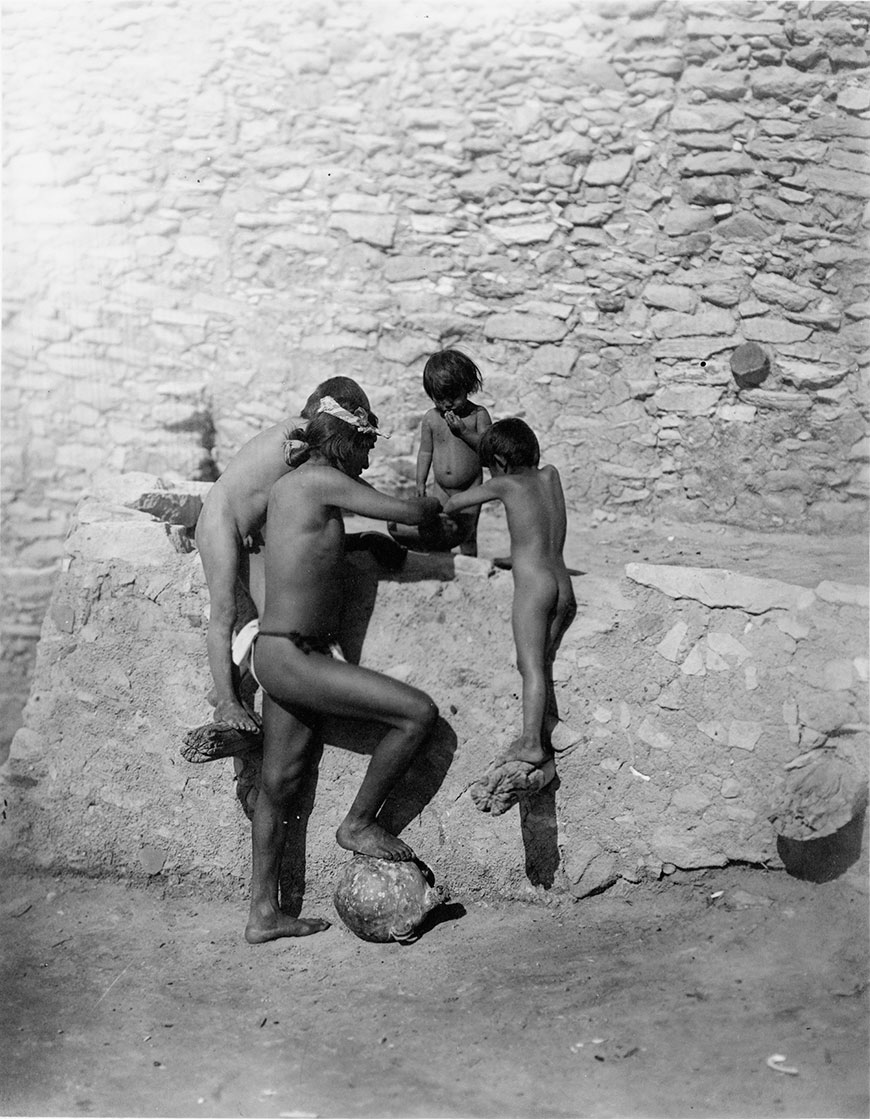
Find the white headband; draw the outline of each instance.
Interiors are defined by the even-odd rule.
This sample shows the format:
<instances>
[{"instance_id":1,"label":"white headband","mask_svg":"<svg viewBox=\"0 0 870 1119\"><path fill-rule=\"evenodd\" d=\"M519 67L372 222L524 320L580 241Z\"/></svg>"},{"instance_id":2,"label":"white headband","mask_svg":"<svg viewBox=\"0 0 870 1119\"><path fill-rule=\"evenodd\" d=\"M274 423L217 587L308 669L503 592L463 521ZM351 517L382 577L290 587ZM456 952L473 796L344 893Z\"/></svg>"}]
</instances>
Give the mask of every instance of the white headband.
<instances>
[{"instance_id":1,"label":"white headband","mask_svg":"<svg viewBox=\"0 0 870 1119\"><path fill-rule=\"evenodd\" d=\"M369 422L369 414L365 408L361 406L351 412L340 405L332 397L326 396L321 399L318 409L318 413L327 413L355 427L362 433L372 433L379 436L384 434Z\"/></svg>"}]
</instances>

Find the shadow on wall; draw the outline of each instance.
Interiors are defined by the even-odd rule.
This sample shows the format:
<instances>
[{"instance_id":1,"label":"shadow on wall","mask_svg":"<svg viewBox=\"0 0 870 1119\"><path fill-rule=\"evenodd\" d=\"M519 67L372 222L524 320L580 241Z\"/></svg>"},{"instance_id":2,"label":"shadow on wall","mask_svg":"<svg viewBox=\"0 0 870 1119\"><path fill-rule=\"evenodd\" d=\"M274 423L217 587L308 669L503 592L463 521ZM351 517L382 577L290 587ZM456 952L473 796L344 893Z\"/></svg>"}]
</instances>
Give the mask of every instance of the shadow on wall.
<instances>
[{"instance_id":1,"label":"shadow on wall","mask_svg":"<svg viewBox=\"0 0 870 1119\"><path fill-rule=\"evenodd\" d=\"M788 874L801 880L818 883L831 881L839 877L860 859L866 821L866 807L860 810L848 823L832 834L804 841L789 838L781 835L777 837L777 852Z\"/></svg>"}]
</instances>

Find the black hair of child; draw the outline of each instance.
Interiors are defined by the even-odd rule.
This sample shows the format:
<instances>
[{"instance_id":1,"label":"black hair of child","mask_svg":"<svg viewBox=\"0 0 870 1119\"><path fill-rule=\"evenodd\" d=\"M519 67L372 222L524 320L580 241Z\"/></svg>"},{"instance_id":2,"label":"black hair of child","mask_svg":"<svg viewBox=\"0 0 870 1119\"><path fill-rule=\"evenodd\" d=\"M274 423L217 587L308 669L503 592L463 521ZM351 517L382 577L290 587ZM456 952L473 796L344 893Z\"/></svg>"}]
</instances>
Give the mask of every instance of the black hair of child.
<instances>
[{"instance_id":1,"label":"black hair of child","mask_svg":"<svg viewBox=\"0 0 870 1119\"><path fill-rule=\"evenodd\" d=\"M355 453L362 445L370 449L375 445L377 437L374 432L361 432L358 428L335 416L324 411L315 415L306 426L287 433L286 437L291 440L300 440L308 445L309 453L318 452L332 465L346 474ZM373 413L367 412L369 423L376 427L376 418Z\"/></svg>"},{"instance_id":2,"label":"black hair of child","mask_svg":"<svg viewBox=\"0 0 870 1119\"><path fill-rule=\"evenodd\" d=\"M483 433L478 446L478 456L484 468L491 469L497 457L503 460L508 468L536 467L540 459L540 449L538 441L532 429L520 418L507 418L496 422Z\"/></svg>"},{"instance_id":3,"label":"black hair of child","mask_svg":"<svg viewBox=\"0 0 870 1119\"><path fill-rule=\"evenodd\" d=\"M335 376L320 383L308 398L301 412L302 419L310 420L316 415L321 400L325 397L331 397L344 408L353 411L358 407L369 408L369 402L364 392L357 382L346 376ZM378 419L375 417L375 427Z\"/></svg>"},{"instance_id":4,"label":"black hair of child","mask_svg":"<svg viewBox=\"0 0 870 1119\"><path fill-rule=\"evenodd\" d=\"M467 395L481 389L483 383L481 373L473 360L459 350L447 349L431 355L424 366L423 377L424 390L431 399L442 398L462 391Z\"/></svg>"}]
</instances>

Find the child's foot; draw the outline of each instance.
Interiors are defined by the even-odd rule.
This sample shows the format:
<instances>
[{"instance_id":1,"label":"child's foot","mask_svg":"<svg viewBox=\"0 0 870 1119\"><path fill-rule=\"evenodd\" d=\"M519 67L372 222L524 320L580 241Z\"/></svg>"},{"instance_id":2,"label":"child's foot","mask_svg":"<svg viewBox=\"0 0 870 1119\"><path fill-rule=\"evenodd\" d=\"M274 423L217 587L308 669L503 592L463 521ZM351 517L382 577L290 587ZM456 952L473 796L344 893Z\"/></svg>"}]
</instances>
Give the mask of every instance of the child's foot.
<instances>
[{"instance_id":1,"label":"child's foot","mask_svg":"<svg viewBox=\"0 0 870 1119\"><path fill-rule=\"evenodd\" d=\"M256 718L245 709L239 702L220 703L215 706L214 717L214 722L222 723L235 729L257 733L261 728Z\"/></svg>"},{"instance_id":2,"label":"child's foot","mask_svg":"<svg viewBox=\"0 0 870 1119\"><path fill-rule=\"evenodd\" d=\"M528 763L536 767L540 767L553 757L552 753L545 750L540 742L531 742L522 735L511 743L499 760L515 760Z\"/></svg>"},{"instance_id":3,"label":"child's foot","mask_svg":"<svg viewBox=\"0 0 870 1119\"><path fill-rule=\"evenodd\" d=\"M361 825L356 825L345 820L340 826L336 834L336 839L340 847L353 852L391 861L408 861L415 857L412 849L401 840L387 831L380 825L375 822Z\"/></svg>"},{"instance_id":4,"label":"child's foot","mask_svg":"<svg viewBox=\"0 0 870 1119\"><path fill-rule=\"evenodd\" d=\"M295 918L270 908L266 911L251 912L244 934L247 942L251 944L264 943L278 938L308 936L330 928L330 922L319 918L307 919Z\"/></svg>"}]
</instances>

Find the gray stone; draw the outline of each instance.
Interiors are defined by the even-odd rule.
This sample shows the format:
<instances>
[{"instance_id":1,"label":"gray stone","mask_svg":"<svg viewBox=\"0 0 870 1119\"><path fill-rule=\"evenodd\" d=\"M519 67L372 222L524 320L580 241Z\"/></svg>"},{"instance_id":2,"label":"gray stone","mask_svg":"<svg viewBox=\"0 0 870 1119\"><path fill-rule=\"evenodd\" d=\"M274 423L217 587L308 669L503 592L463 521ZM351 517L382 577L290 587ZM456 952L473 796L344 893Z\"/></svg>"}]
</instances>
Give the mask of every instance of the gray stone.
<instances>
[{"instance_id":1,"label":"gray stone","mask_svg":"<svg viewBox=\"0 0 870 1119\"><path fill-rule=\"evenodd\" d=\"M612 203L592 203L584 205L574 204L566 206L562 213L563 218L576 226L583 226L600 227L610 219L616 211L617 207Z\"/></svg>"},{"instance_id":2,"label":"gray stone","mask_svg":"<svg viewBox=\"0 0 870 1119\"><path fill-rule=\"evenodd\" d=\"M707 415L714 408L721 395L720 388L691 385L672 385L661 389L654 394L653 399L658 411L683 413L693 416Z\"/></svg>"},{"instance_id":3,"label":"gray stone","mask_svg":"<svg viewBox=\"0 0 870 1119\"><path fill-rule=\"evenodd\" d=\"M783 355L780 359L779 364L781 377L784 383L790 384L799 389L810 390L829 388L841 382L848 375L848 370L844 368L817 363L800 362Z\"/></svg>"},{"instance_id":4,"label":"gray stone","mask_svg":"<svg viewBox=\"0 0 870 1119\"><path fill-rule=\"evenodd\" d=\"M804 173L810 187L856 198L865 199L870 199L870 174L862 174L856 171L849 171L821 166L809 166Z\"/></svg>"},{"instance_id":5,"label":"gray stone","mask_svg":"<svg viewBox=\"0 0 870 1119\"><path fill-rule=\"evenodd\" d=\"M812 328L768 315L754 318L745 318L741 324L741 329L745 337L749 340L776 345L808 339L812 333Z\"/></svg>"},{"instance_id":6,"label":"gray stone","mask_svg":"<svg viewBox=\"0 0 870 1119\"><path fill-rule=\"evenodd\" d=\"M681 236L710 228L715 224L714 215L707 210L700 208L680 205L676 205L667 210L662 216L661 223L663 230L670 236Z\"/></svg>"},{"instance_id":7,"label":"gray stone","mask_svg":"<svg viewBox=\"0 0 870 1119\"><path fill-rule=\"evenodd\" d=\"M388 257L384 264L384 274L386 279L391 282L401 282L419 279L439 274L449 269L449 263L446 259L429 256L405 255Z\"/></svg>"},{"instance_id":8,"label":"gray stone","mask_svg":"<svg viewBox=\"0 0 870 1119\"><path fill-rule=\"evenodd\" d=\"M661 656L670 661L677 662L679 650L688 631L688 625L683 621L677 621L670 629L660 643L656 646L656 650Z\"/></svg>"},{"instance_id":9,"label":"gray stone","mask_svg":"<svg viewBox=\"0 0 870 1119\"><path fill-rule=\"evenodd\" d=\"M545 342L560 341L568 332L568 326L558 319L550 316L535 315L518 313L489 315L484 324L484 332L488 338L522 341Z\"/></svg>"},{"instance_id":10,"label":"gray stone","mask_svg":"<svg viewBox=\"0 0 870 1119\"><path fill-rule=\"evenodd\" d=\"M725 309L712 309L691 314L684 314L677 312L666 312L653 315L651 319L652 331L657 338L671 338L690 335L711 335L729 333L734 329L734 316Z\"/></svg>"},{"instance_id":11,"label":"gray stone","mask_svg":"<svg viewBox=\"0 0 870 1119\"><path fill-rule=\"evenodd\" d=\"M393 244L396 230L397 220L394 215L335 211L330 215L329 226L341 229L354 241L360 241L380 247L387 248Z\"/></svg>"},{"instance_id":12,"label":"gray stone","mask_svg":"<svg viewBox=\"0 0 870 1119\"><path fill-rule=\"evenodd\" d=\"M652 283L647 284L643 290L642 297L645 303L653 307L677 311L684 313L692 313L696 308L698 301L698 296L691 288L674 284Z\"/></svg>"},{"instance_id":13,"label":"gray stone","mask_svg":"<svg viewBox=\"0 0 870 1119\"><path fill-rule=\"evenodd\" d=\"M733 349L739 341L732 334L715 336L711 335L678 337L657 341L653 347L653 356L657 358L668 358L698 360L707 360L717 354Z\"/></svg>"},{"instance_id":14,"label":"gray stone","mask_svg":"<svg viewBox=\"0 0 870 1119\"><path fill-rule=\"evenodd\" d=\"M733 240L749 240L757 242L765 240L769 235L769 229L753 215L745 212L738 212L718 223L714 232L718 238Z\"/></svg>"},{"instance_id":15,"label":"gray stone","mask_svg":"<svg viewBox=\"0 0 870 1119\"><path fill-rule=\"evenodd\" d=\"M587 186L603 186L611 184L618 185L625 181L632 169L632 158L628 155L618 155L607 159L593 159L586 168L584 175L584 181Z\"/></svg>"},{"instance_id":16,"label":"gray stone","mask_svg":"<svg viewBox=\"0 0 870 1119\"><path fill-rule=\"evenodd\" d=\"M737 70L727 71L704 67L688 66L683 74L681 86L685 89L698 89L715 101L741 101L747 87L747 73Z\"/></svg>"},{"instance_id":17,"label":"gray stone","mask_svg":"<svg viewBox=\"0 0 870 1119\"><path fill-rule=\"evenodd\" d=\"M432 339L424 335L418 335L398 334L393 332L381 336L378 345L378 352L387 360L409 366L429 356L437 348Z\"/></svg>"},{"instance_id":18,"label":"gray stone","mask_svg":"<svg viewBox=\"0 0 870 1119\"><path fill-rule=\"evenodd\" d=\"M629 563L625 569L628 578L643 585L654 587L671 597L692 599L711 607L733 607L751 614L761 614L773 609L800 610L809 608L817 598L813 591L774 580L755 578L723 569L712 569Z\"/></svg>"},{"instance_id":19,"label":"gray stone","mask_svg":"<svg viewBox=\"0 0 870 1119\"><path fill-rule=\"evenodd\" d=\"M851 605L866 609L870 606L870 590L865 586L856 585L826 580L818 584L814 591L818 598L828 603L835 604Z\"/></svg>"},{"instance_id":20,"label":"gray stone","mask_svg":"<svg viewBox=\"0 0 870 1119\"><path fill-rule=\"evenodd\" d=\"M171 534L169 525L142 514L142 519L128 519L81 524L71 532L65 543L65 553L83 562L103 561L135 558L135 564L143 566L153 566L163 564L183 550L178 537Z\"/></svg>"},{"instance_id":21,"label":"gray stone","mask_svg":"<svg viewBox=\"0 0 870 1119\"><path fill-rule=\"evenodd\" d=\"M776 303L788 310L798 311L802 310L815 298L817 293L812 289L799 286L786 278L775 273L760 273L751 280L752 290L759 298L768 302Z\"/></svg>"},{"instance_id":22,"label":"gray stone","mask_svg":"<svg viewBox=\"0 0 870 1119\"><path fill-rule=\"evenodd\" d=\"M686 157L682 164L681 173L688 176L693 175L715 176L720 175L740 175L750 173L754 168L753 162L748 156L740 152L726 151L724 152L707 152Z\"/></svg>"},{"instance_id":23,"label":"gray stone","mask_svg":"<svg viewBox=\"0 0 870 1119\"><path fill-rule=\"evenodd\" d=\"M847 112L862 113L870 109L870 91L865 87L850 85L840 91L837 97L837 106Z\"/></svg>"},{"instance_id":24,"label":"gray stone","mask_svg":"<svg viewBox=\"0 0 870 1119\"><path fill-rule=\"evenodd\" d=\"M823 90L827 79L825 74L805 73L782 67L777 69L759 68L751 74L751 88L754 96L761 99L768 98L783 102L798 100L807 101Z\"/></svg>"},{"instance_id":25,"label":"gray stone","mask_svg":"<svg viewBox=\"0 0 870 1119\"><path fill-rule=\"evenodd\" d=\"M506 244L526 245L546 242L550 240L558 228L553 222L527 222L501 225L490 223L489 228L499 240Z\"/></svg>"},{"instance_id":26,"label":"gray stone","mask_svg":"<svg viewBox=\"0 0 870 1119\"><path fill-rule=\"evenodd\" d=\"M702 106L692 107L680 105L671 112L668 123L671 130L678 133L689 133L693 132L722 134L727 132L735 125L743 121L745 116L744 112L735 106L723 104L710 103Z\"/></svg>"}]
</instances>

